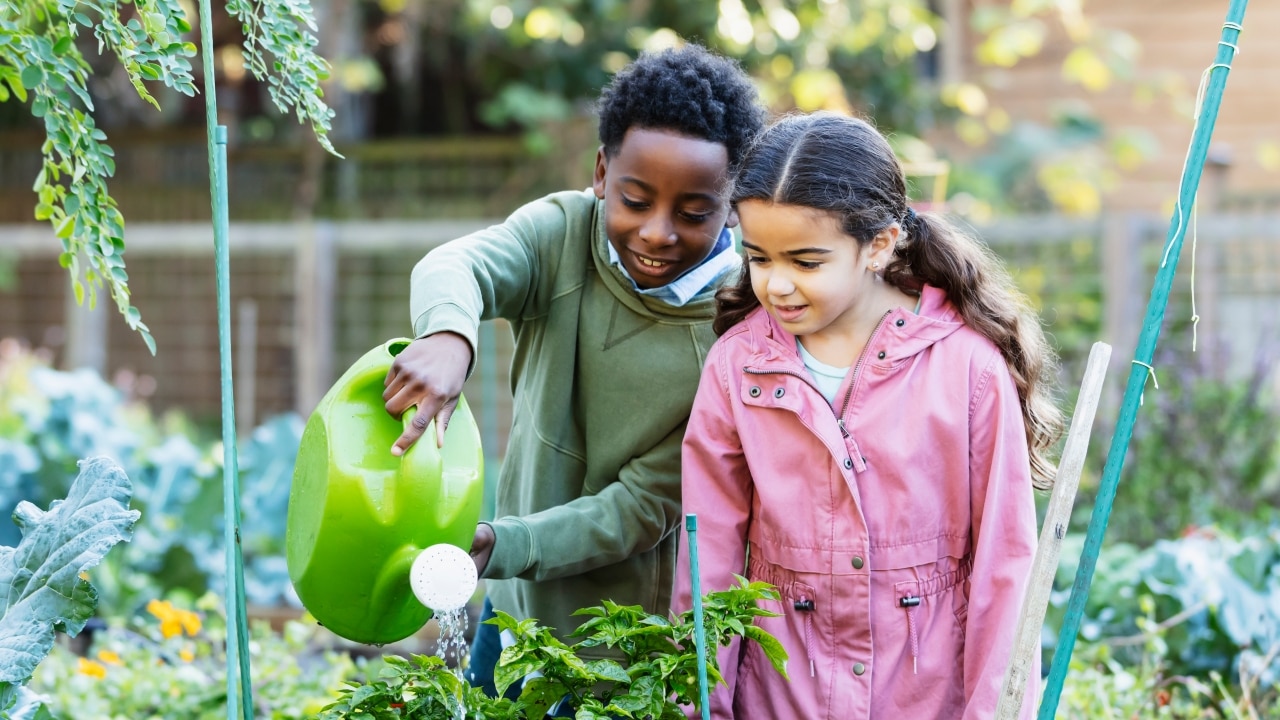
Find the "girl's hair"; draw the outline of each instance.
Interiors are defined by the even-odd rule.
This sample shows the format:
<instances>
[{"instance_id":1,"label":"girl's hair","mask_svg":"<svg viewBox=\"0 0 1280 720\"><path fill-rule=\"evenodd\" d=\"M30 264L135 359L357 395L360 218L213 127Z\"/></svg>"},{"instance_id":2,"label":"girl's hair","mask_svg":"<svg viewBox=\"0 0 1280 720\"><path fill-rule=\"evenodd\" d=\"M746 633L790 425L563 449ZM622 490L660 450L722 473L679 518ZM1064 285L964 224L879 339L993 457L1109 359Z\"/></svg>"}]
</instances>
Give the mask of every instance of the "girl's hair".
<instances>
[{"instance_id":1,"label":"girl's hair","mask_svg":"<svg viewBox=\"0 0 1280 720\"><path fill-rule=\"evenodd\" d=\"M1052 485L1056 465L1047 453L1062 433L1063 420L1052 394L1057 362L1036 314L1023 294L1018 291L1000 260L981 242L957 230L938 215L916 213L908 208L904 173L886 139L866 121L832 113L787 116L764 131L749 148L737 172L730 201L755 200L811 208L831 213L839 219L843 231L863 246L896 221L904 229L883 275L885 282L916 295L923 282L943 290L966 324L996 344L1010 368L1020 397L1030 451L1033 485L1044 491ZM721 335L759 306L745 259L737 283L719 290L714 330Z\"/></svg>"}]
</instances>

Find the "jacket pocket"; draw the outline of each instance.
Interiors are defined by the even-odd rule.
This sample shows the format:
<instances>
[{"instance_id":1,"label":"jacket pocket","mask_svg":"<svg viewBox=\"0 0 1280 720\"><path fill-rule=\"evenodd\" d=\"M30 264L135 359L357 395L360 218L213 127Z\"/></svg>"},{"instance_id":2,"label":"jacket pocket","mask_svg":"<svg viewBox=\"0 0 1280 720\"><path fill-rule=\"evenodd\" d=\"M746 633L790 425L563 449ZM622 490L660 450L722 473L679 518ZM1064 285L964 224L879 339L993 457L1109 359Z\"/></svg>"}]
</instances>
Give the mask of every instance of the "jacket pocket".
<instances>
[{"instance_id":1,"label":"jacket pocket","mask_svg":"<svg viewBox=\"0 0 1280 720\"><path fill-rule=\"evenodd\" d=\"M816 644L818 638L816 613L821 603L814 586L803 580L795 571L753 557L748 564L748 578L753 581L767 582L778 590L780 600L760 603L762 608L778 613L779 617L755 617L754 623L779 639L787 649L790 657L794 659L797 640L804 652L804 665L810 677L815 677L816 659L822 655ZM772 667L760 667L768 664L763 651L752 642L751 647L745 648L743 657L744 671L750 674L758 672L774 674Z\"/></svg>"},{"instance_id":2,"label":"jacket pocket","mask_svg":"<svg viewBox=\"0 0 1280 720\"><path fill-rule=\"evenodd\" d=\"M893 603L906 626L907 650L911 658L913 674L918 674L920 657L926 652L953 652L946 647L958 642L955 652L963 647L967 609L967 583L972 570L972 559L967 556L949 563L940 560L934 574L919 579L896 582L893 586Z\"/></svg>"}]
</instances>

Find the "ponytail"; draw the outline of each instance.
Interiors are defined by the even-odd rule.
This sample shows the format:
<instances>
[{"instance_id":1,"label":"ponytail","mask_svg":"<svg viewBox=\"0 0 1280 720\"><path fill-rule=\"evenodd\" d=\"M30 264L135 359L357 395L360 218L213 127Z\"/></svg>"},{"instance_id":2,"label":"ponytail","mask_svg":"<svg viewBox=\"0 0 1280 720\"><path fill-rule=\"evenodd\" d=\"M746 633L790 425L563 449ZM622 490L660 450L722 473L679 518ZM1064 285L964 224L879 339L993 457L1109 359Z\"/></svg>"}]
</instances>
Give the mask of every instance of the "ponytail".
<instances>
[{"instance_id":1,"label":"ponytail","mask_svg":"<svg viewBox=\"0 0 1280 720\"><path fill-rule=\"evenodd\" d=\"M1019 394L1030 453L1033 484L1039 490L1051 489L1057 466L1048 453L1062 433L1065 420L1051 392L1056 380L1057 357L1047 341L1038 317L1025 295L1018 291L1002 262L986 245L962 232L943 219L929 214L917 215L912 211L904 218L905 240L900 242L884 273L885 281L900 287L914 287L923 282L942 289L965 323L995 344L1009 367Z\"/></svg>"}]
</instances>

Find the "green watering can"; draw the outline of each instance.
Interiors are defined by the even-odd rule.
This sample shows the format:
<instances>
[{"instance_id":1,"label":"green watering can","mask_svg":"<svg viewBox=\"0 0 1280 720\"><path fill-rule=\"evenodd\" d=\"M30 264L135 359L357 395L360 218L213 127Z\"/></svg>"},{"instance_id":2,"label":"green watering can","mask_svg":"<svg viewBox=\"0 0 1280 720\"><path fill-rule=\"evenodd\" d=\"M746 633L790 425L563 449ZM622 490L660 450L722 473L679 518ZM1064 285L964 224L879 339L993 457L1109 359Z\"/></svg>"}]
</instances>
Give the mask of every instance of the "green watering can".
<instances>
[{"instance_id":1,"label":"green watering can","mask_svg":"<svg viewBox=\"0 0 1280 720\"><path fill-rule=\"evenodd\" d=\"M480 515L483 491L482 453L478 428L465 400L461 398L446 430L444 448L436 448L434 424L400 457L393 456L389 449L413 417L409 410L399 422L386 413L382 397L384 379L395 356L412 341L397 338L364 354L328 391L309 418L301 440L290 493L286 530L286 557L290 578L302 603L318 622L339 636L362 643L381 644L400 640L419 630L433 615L410 588L410 570L420 552L439 543L469 550Z\"/></svg>"}]
</instances>

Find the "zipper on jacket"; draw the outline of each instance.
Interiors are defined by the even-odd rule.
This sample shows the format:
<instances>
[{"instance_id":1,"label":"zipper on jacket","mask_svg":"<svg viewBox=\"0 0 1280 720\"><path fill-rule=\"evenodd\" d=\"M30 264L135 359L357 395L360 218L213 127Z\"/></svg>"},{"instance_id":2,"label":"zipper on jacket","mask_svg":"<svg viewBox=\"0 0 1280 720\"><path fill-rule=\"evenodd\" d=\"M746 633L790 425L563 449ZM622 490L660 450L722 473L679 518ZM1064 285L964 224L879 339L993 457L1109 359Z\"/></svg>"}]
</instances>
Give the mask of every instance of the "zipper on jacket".
<instances>
[{"instance_id":1,"label":"zipper on jacket","mask_svg":"<svg viewBox=\"0 0 1280 720\"><path fill-rule=\"evenodd\" d=\"M882 315L869 337L852 370L852 376L840 410L837 416L841 429L847 439L849 435L845 428L843 419L846 412L859 376L862 365L867 353L883 325L884 321L893 310L889 310Z\"/></svg>"}]
</instances>

